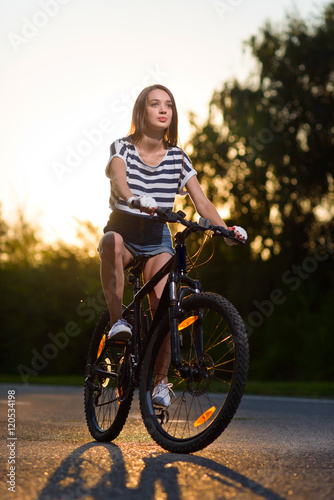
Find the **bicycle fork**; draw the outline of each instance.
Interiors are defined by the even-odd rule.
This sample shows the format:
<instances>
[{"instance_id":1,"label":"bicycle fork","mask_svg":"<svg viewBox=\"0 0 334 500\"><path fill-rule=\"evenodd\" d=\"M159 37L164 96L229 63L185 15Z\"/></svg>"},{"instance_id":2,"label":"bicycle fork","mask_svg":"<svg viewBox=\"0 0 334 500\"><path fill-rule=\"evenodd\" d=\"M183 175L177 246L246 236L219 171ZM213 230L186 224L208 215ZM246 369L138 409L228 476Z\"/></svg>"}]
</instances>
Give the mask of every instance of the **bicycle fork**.
<instances>
[{"instance_id":1,"label":"bicycle fork","mask_svg":"<svg viewBox=\"0 0 334 500\"><path fill-rule=\"evenodd\" d=\"M185 276L181 280L190 286L181 289L179 296L177 290L177 285L180 278L172 271L169 276L169 307L171 346L171 358L173 364L183 378L196 377L196 369L188 364L190 363L183 363L180 353L180 342L182 342L182 334L179 325L179 319L182 312L182 300L186 293L200 293L198 282L192 280ZM196 352L196 357L200 362L203 358L203 343L202 320L202 314L199 310L196 319L195 338Z\"/></svg>"}]
</instances>

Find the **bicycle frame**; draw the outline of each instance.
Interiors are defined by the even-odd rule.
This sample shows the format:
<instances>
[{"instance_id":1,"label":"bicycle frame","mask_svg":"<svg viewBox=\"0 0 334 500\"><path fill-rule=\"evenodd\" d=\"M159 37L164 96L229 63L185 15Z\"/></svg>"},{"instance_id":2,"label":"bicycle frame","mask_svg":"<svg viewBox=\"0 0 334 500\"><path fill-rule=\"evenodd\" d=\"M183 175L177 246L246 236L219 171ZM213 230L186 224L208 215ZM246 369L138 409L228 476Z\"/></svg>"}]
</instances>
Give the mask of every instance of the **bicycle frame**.
<instances>
[{"instance_id":1,"label":"bicycle frame","mask_svg":"<svg viewBox=\"0 0 334 500\"><path fill-rule=\"evenodd\" d=\"M138 361L138 365L145 353L145 348L154 331L161 320L165 311L169 311L171 327L171 360L176 369L182 373L184 371L179 351L178 334L178 319L183 297L188 293L199 293L201 286L199 282L187 277L186 254L185 238L195 229L187 228L184 232L176 234L176 242L175 253L144 286L140 288L139 283L139 276L133 280L134 292L134 299L123 311L123 317L126 317L130 312L134 312L134 322L133 337L131 341L133 344L133 354ZM162 294L155 314L148 331L146 341L142 347L139 337L139 333L141 330L141 302L167 274L168 278ZM178 285L185 285L181 290L178 297Z\"/></svg>"},{"instance_id":2,"label":"bicycle frame","mask_svg":"<svg viewBox=\"0 0 334 500\"><path fill-rule=\"evenodd\" d=\"M189 375L189 367L183 367L180 355L179 344L178 318L182 309L182 300L187 293L193 294L202 291L200 282L187 277L186 250L185 240L192 232L203 231L203 232L216 226L204 226L184 220L182 212L175 213L169 212L168 216L165 212L160 210L161 219L169 222L179 222L187 227L175 235L175 253L144 286L140 287L139 272L134 275L134 299L123 311L123 318L130 313L134 312L134 325L131 341L112 341L118 344L133 346L132 352L134 367L138 372L149 341L159 322L163 317L165 311L169 311L171 330L171 362L184 378ZM141 302L167 274L168 278L144 343L142 345L139 336L141 329ZM200 360L203 351L201 325L200 320L197 327L196 342L197 355ZM106 377L116 378L118 374L97 369L96 372ZM230 233L224 228L217 226L224 236L231 237ZM181 290L178 296L178 285L184 285ZM102 349L101 357L106 346ZM165 216L172 217L167 220Z\"/></svg>"}]
</instances>

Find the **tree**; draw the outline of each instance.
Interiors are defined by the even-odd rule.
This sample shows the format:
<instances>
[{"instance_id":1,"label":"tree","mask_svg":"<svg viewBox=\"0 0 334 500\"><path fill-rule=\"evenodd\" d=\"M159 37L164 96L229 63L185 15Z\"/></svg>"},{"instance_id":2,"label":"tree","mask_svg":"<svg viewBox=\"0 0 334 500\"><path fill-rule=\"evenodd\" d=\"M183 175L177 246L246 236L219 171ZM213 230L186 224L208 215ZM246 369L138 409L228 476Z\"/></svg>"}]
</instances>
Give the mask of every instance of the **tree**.
<instances>
[{"instance_id":1,"label":"tree","mask_svg":"<svg viewBox=\"0 0 334 500\"><path fill-rule=\"evenodd\" d=\"M91 223L78 221L78 237L77 246L65 244L59 240L49 245L42 240L40 228L25 219L23 210L19 210L17 220L10 225L3 220L0 213L0 310L1 374L25 375L28 381L31 374L83 373L90 336L99 315L105 307L99 276L99 264L96 249L98 238L98 231ZM23 376L22 381L27 381Z\"/></svg>"},{"instance_id":2,"label":"tree","mask_svg":"<svg viewBox=\"0 0 334 500\"><path fill-rule=\"evenodd\" d=\"M225 83L222 90L214 93L207 122L199 127L191 116L195 131L190 141L193 150L191 156L200 180L207 188L209 196L217 203L223 198L229 202L233 219L248 228L251 238L253 255L265 260L283 251L288 260L299 258L307 251L314 250L317 239L324 235L327 239L333 236L334 176L333 104L334 86L334 2L330 2L314 25L308 25L300 19L288 17L283 31L278 31L270 24L265 25L258 36L254 36L247 42L258 64L259 72L258 85L243 86L237 81Z\"/></svg>"},{"instance_id":3,"label":"tree","mask_svg":"<svg viewBox=\"0 0 334 500\"><path fill-rule=\"evenodd\" d=\"M332 0L314 23L307 23L295 17L288 16L281 31L268 23L246 43L251 50L257 64L258 77L255 85L253 76L244 86L239 81L226 82L221 90L214 92L210 105L208 119L203 125L197 125L194 115L189 115L194 131L188 145L190 155L202 186L218 208L229 208L232 221L246 228L249 234L249 246L232 250L220 243L215 259L217 265L205 268L204 283L229 297L241 312L249 329L252 358L250 377L255 378L333 379L334 374L330 362L334 354L334 344L332 335L334 278L333 258L334 254L334 171L333 108L334 86L334 4Z\"/></svg>"}]
</instances>

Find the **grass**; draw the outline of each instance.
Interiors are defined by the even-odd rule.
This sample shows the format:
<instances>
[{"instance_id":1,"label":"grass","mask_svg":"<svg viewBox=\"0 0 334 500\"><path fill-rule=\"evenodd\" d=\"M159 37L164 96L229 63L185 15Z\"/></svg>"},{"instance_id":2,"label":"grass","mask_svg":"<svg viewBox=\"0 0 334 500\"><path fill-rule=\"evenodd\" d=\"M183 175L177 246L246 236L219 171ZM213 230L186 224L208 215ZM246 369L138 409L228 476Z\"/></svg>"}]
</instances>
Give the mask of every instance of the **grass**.
<instances>
[{"instance_id":1,"label":"grass","mask_svg":"<svg viewBox=\"0 0 334 500\"><path fill-rule=\"evenodd\" d=\"M245 394L254 395L282 396L299 397L334 398L334 381L324 381L318 382L312 381L306 382L284 381L280 382L274 381L255 381L249 380L246 385ZM65 375L51 376L40 375L35 377L30 377L29 382L31 384L58 385L84 386L84 377L75 375L63 376ZM21 376L0 375L0 383L22 383Z\"/></svg>"},{"instance_id":2,"label":"grass","mask_svg":"<svg viewBox=\"0 0 334 500\"><path fill-rule=\"evenodd\" d=\"M319 382L313 381L306 382L286 381L279 382L277 381L253 381L249 380L246 385L245 394L262 395L279 396L302 397L329 398L334 398L334 381L323 381Z\"/></svg>"}]
</instances>

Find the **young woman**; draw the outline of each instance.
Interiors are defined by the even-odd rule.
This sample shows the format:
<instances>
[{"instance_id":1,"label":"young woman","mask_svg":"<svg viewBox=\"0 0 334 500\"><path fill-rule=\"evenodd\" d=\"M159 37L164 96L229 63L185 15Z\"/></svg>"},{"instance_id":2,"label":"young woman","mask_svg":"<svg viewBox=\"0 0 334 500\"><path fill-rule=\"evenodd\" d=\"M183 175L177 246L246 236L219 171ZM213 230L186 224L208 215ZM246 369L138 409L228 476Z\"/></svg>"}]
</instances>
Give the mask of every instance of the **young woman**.
<instances>
[{"instance_id":1,"label":"young woman","mask_svg":"<svg viewBox=\"0 0 334 500\"><path fill-rule=\"evenodd\" d=\"M148 281L170 258L174 252L168 226L156 220L154 214L157 207L166 208L173 208L176 194L189 194L197 212L213 224L226 226L213 205L206 197L196 177L196 173L186 153L178 147L178 120L177 111L173 95L167 88L161 85L154 85L144 89L135 102L129 136L115 141L111 146L111 155L105 172L111 183L110 206L112 211L99 246L99 253L101 261L101 281L110 314L111 329L108 338L121 339L131 338L131 326L122 317L122 303L124 283L124 269L134 257L144 254L151 256L144 269L144 280ZM158 375L153 399L155 403L165 407L170 405L168 389L170 385L166 379L167 369L170 359L170 343L166 339L166 345L162 347L159 362L161 369ZM156 309L167 278L161 280L150 295L150 306L153 314ZM139 198L141 210L131 208L134 198ZM236 235L240 240L245 238L242 228Z\"/></svg>"}]
</instances>

